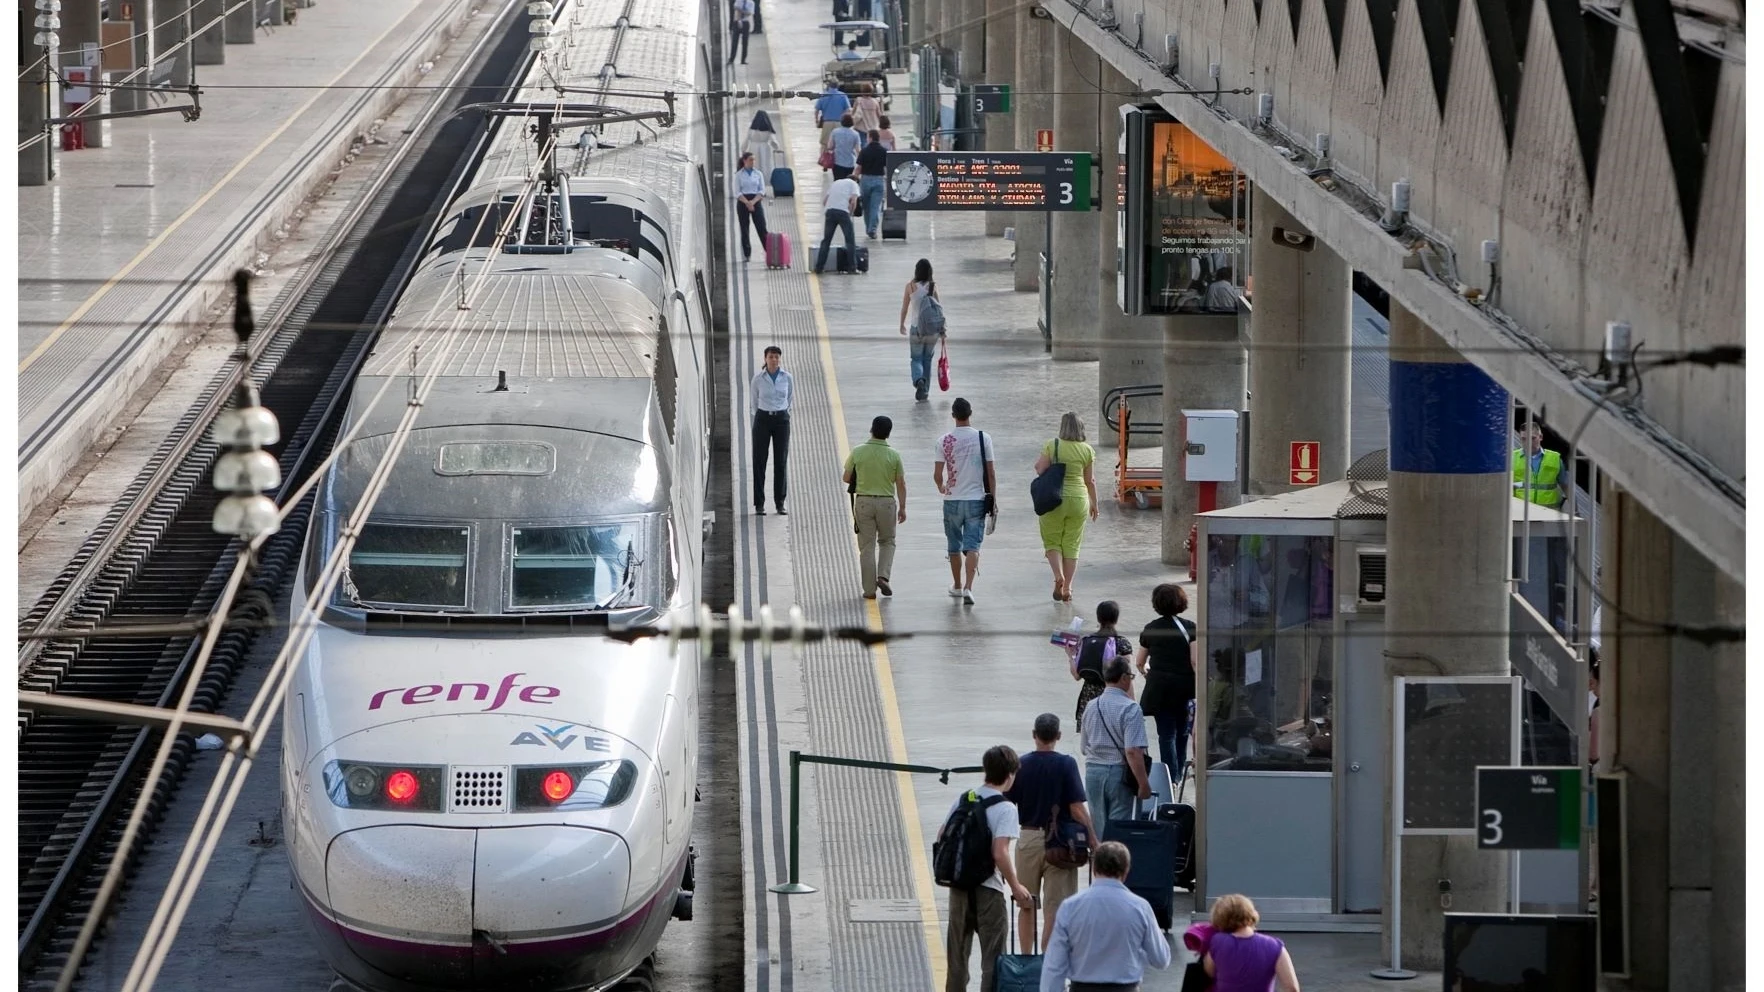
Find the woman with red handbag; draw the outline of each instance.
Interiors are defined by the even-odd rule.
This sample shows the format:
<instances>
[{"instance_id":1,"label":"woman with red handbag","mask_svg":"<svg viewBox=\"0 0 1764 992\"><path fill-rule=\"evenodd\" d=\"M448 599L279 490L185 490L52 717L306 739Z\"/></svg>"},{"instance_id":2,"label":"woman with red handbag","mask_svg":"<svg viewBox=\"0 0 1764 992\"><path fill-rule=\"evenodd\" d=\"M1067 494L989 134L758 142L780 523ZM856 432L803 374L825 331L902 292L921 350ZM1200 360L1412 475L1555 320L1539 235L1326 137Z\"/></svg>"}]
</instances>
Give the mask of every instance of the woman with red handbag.
<instances>
[{"instance_id":1,"label":"woman with red handbag","mask_svg":"<svg viewBox=\"0 0 1764 992\"><path fill-rule=\"evenodd\" d=\"M944 338L946 325L944 311L936 290L931 263L922 257L916 264L913 278L904 289L900 317L899 332L909 337L909 355L910 371L917 401L927 401L935 351ZM941 389L948 390L947 355L937 362Z\"/></svg>"}]
</instances>

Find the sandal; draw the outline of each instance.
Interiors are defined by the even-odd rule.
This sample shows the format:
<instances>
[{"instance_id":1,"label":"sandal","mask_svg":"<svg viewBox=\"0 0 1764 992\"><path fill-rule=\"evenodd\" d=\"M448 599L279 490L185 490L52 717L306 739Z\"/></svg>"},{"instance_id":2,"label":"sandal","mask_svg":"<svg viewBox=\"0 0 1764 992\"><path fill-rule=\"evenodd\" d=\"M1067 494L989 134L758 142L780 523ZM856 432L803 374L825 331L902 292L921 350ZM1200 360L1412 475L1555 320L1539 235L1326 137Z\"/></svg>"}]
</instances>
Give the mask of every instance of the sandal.
<instances>
[{"instance_id":1,"label":"sandal","mask_svg":"<svg viewBox=\"0 0 1764 992\"><path fill-rule=\"evenodd\" d=\"M1063 601L1067 598L1063 594L1062 583L1056 578L1054 585L1052 597L1055 602Z\"/></svg>"}]
</instances>

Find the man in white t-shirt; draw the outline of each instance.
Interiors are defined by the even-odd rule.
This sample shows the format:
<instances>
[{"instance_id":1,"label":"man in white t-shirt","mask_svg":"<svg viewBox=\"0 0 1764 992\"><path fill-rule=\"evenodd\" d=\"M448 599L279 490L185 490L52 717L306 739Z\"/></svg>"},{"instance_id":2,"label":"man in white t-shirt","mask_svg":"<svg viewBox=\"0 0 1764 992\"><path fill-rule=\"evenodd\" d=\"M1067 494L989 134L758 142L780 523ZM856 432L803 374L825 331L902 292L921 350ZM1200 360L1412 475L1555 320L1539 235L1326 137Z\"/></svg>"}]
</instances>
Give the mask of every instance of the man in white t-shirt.
<instances>
[{"instance_id":1,"label":"man in white t-shirt","mask_svg":"<svg viewBox=\"0 0 1764 992\"><path fill-rule=\"evenodd\" d=\"M1033 908L1033 897L1017 878L1012 844L1020 835L1016 806L1002 795L1012 785L1020 762L1013 748L997 744L986 751L982 759L984 782L973 794L980 803L996 795L999 799L984 810L992 840L994 871L978 888L967 890L949 887L949 926L946 943L948 956L945 992L967 992L970 950L975 936L979 936L981 964L981 990L992 992L997 958L1004 952L1010 919L1008 898L1024 909ZM954 814L968 796L968 792L957 796L945 819Z\"/></svg>"},{"instance_id":2,"label":"man in white t-shirt","mask_svg":"<svg viewBox=\"0 0 1764 992\"><path fill-rule=\"evenodd\" d=\"M823 236L813 269L818 276L825 268L828 252L836 229L843 232L847 253L852 256L854 265L857 251L854 226L852 219L860 194L859 183L847 177L838 179L828 185L824 200L824 218Z\"/></svg>"},{"instance_id":3,"label":"man in white t-shirt","mask_svg":"<svg viewBox=\"0 0 1764 992\"><path fill-rule=\"evenodd\" d=\"M950 407L956 426L939 439L933 471L934 482L944 497L943 518L952 583L949 594L971 605L975 602L973 586L979 563L979 552L985 531L988 495L996 492L991 438L969 425L972 412L970 401L957 397Z\"/></svg>"}]
</instances>

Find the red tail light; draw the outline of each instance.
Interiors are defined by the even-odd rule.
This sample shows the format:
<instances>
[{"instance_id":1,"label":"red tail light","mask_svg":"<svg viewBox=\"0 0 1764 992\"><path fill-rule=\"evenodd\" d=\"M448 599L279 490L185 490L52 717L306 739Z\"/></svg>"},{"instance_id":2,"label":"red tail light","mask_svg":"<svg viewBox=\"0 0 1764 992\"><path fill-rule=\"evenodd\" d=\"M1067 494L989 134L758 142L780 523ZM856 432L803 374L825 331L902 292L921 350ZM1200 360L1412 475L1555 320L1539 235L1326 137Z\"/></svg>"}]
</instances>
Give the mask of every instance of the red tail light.
<instances>
[{"instance_id":1,"label":"red tail light","mask_svg":"<svg viewBox=\"0 0 1764 992\"><path fill-rule=\"evenodd\" d=\"M574 780L567 772L560 770L550 772L544 777L541 788L543 795L553 803L559 803L568 798L574 791L576 784Z\"/></svg>"},{"instance_id":2,"label":"red tail light","mask_svg":"<svg viewBox=\"0 0 1764 992\"><path fill-rule=\"evenodd\" d=\"M419 784L417 778L412 772L405 770L398 770L391 773L386 779L385 792L388 799L399 804L408 804L415 800L419 791Z\"/></svg>"}]
</instances>

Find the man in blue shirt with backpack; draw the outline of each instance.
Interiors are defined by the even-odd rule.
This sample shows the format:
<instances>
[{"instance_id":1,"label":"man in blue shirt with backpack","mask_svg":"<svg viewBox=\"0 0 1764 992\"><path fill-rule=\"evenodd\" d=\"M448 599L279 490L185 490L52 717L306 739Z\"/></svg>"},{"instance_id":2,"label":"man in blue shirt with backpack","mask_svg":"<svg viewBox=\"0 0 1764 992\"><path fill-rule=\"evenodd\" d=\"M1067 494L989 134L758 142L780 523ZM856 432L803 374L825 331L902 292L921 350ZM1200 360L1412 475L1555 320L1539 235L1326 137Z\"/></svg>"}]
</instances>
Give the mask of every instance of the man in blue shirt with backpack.
<instances>
[{"instance_id":1,"label":"man in blue shirt with backpack","mask_svg":"<svg viewBox=\"0 0 1764 992\"><path fill-rule=\"evenodd\" d=\"M1004 897L1008 892L1020 908L1034 906L1029 891L1017 879L1011 844L1019 835L1017 809L1003 794L1012 786L1020 763L1015 751L1006 745L995 745L983 754L984 783L977 789L966 792L956 798L933 847L933 870L936 883L949 889L948 967L945 992L967 992L970 954L975 935L980 937L981 992L993 992L997 958L1004 953L1010 918Z\"/></svg>"}]
</instances>

